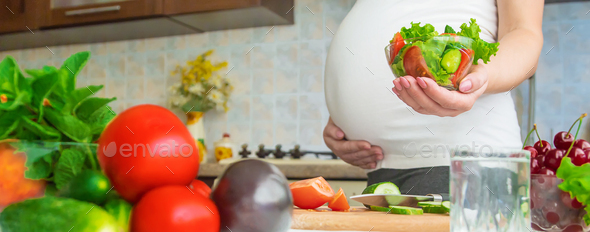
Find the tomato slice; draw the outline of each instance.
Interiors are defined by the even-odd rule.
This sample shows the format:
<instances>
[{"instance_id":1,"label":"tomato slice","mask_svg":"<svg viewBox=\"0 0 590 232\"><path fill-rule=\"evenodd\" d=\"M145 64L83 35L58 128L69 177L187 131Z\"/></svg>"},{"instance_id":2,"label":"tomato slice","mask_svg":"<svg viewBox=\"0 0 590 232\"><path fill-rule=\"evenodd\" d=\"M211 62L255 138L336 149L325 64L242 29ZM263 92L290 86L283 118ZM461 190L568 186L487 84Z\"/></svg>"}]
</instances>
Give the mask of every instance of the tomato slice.
<instances>
[{"instance_id":1,"label":"tomato slice","mask_svg":"<svg viewBox=\"0 0 590 232\"><path fill-rule=\"evenodd\" d=\"M454 33L443 33L439 35L449 35L456 36L456 34Z\"/></svg>"},{"instance_id":2,"label":"tomato slice","mask_svg":"<svg viewBox=\"0 0 590 232\"><path fill-rule=\"evenodd\" d=\"M391 65L393 62L395 57L399 52L405 45L405 42L403 38L399 32L397 32L392 40L390 44L394 45L393 46L393 48L390 48L390 59L389 64Z\"/></svg>"},{"instance_id":3,"label":"tomato slice","mask_svg":"<svg viewBox=\"0 0 590 232\"><path fill-rule=\"evenodd\" d=\"M456 72L455 72L451 81L455 88L458 88L461 80L463 79L463 75L462 71L468 71L471 65L474 52L473 50L469 49L460 49L461 55L461 61L459 66Z\"/></svg>"},{"instance_id":4,"label":"tomato slice","mask_svg":"<svg viewBox=\"0 0 590 232\"><path fill-rule=\"evenodd\" d=\"M347 199L341 187L335 195L334 195L333 199L329 202L328 207L334 211L344 211L350 209Z\"/></svg>"},{"instance_id":5,"label":"tomato slice","mask_svg":"<svg viewBox=\"0 0 590 232\"><path fill-rule=\"evenodd\" d=\"M319 207L333 199L334 191L323 177L318 177L316 178L308 179L294 182L289 185L293 196L293 201L295 206L304 209L314 209Z\"/></svg>"}]
</instances>

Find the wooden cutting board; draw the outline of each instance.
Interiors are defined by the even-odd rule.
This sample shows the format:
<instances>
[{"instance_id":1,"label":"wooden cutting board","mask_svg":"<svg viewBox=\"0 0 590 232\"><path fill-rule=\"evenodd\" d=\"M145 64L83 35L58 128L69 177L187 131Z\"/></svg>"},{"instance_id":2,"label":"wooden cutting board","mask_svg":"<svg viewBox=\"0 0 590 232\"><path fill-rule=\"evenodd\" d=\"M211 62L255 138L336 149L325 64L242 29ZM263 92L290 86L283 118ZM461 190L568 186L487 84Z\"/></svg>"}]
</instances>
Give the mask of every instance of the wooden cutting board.
<instances>
[{"instance_id":1,"label":"wooden cutting board","mask_svg":"<svg viewBox=\"0 0 590 232\"><path fill-rule=\"evenodd\" d=\"M291 229L310 230L347 231L369 231L373 232L377 231L414 232L446 232L450 231L450 219L449 215L435 214L413 215L400 215L368 210L365 208L353 208L348 212L343 212L331 211L326 208L321 208L317 210L312 210L294 209L292 224Z\"/></svg>"}]
</instances>

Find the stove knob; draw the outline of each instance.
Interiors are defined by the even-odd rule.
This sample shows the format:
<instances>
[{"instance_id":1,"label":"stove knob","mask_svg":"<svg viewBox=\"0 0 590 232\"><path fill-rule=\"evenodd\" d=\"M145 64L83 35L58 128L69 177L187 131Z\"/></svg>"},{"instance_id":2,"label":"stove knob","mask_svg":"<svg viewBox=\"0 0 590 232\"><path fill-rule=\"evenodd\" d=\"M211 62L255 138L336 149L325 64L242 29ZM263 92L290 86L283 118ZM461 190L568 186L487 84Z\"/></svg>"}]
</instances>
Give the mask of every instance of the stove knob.
<instances>
[{"instance_id":1,"label":"stove knob","mask_svg":"<svg viewBox=\"0 0 590 232\"><path fill-rule=\"evenodd\" d=\"M242 149L239 153L242 158L247 158L249 156L251 152L247 150L248 144L243 144L241 147Z\"/></svg>"}]
</instances>

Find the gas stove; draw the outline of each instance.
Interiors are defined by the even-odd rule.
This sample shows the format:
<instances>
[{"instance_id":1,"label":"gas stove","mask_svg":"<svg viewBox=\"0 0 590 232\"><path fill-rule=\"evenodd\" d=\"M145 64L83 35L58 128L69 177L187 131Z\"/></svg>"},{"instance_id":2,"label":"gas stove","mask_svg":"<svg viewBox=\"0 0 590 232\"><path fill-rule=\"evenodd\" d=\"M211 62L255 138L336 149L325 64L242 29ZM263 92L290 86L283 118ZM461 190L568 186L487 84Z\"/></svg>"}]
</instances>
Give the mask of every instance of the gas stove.
<instances>
[{"instance_id":1,"label":"gas stove","mask_svg":"<svg viewBox=\"0 0 590 232\"><path fill-rule=\"evenodd\" d=\"M258 146L258 150L254 152L248 150L248 144L243 144L240 151L238 153L241 158L253 158L253 153L257 158L264 159L283 159L287 158L296 159L300 159L304 156L309 154L313 155L318 159L331 159L335 160L339 158L335 154L331 152L327 152L307 151L301 150L299 145L295 145L292 150L284 151L282 149L282 145L279 144L275 146L275 149L265 149L265 145L261 144Z\"/></svg>"}]
</instances>

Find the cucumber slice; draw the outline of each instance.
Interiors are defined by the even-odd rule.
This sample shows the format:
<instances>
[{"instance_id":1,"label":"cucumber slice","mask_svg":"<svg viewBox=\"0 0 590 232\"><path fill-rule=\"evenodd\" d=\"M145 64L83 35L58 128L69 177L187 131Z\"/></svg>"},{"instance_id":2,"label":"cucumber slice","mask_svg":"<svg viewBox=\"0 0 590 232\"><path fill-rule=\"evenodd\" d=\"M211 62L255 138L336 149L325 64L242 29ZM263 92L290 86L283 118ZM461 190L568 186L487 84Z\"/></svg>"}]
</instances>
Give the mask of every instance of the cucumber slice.
<instances>
[{"instance_id":1,"label":"cucumber slice","mask_svg":"<svg viewBox=\"0 0 590 232\"><path fill-rule=\"evenodd\" d=\"M443 201L442 203L442 207L448 212L450 212L450 201Z\"/></svg>"},{"instance_id":2,"label":"cucumber slice","mask_svg":"<svg viewBox=\"0 0 590 232\"><path fill-rule=\"evenodd\" d=\"M401 194L398 187L394 184L391 182L380 182L382 183L377 183L369 186L365 188L362 194Z\"/></svg>"},{"instance_id":3,"label":"cucumber slice","mask_svg":"<svg viewBox=\"0 0 590 232\"><path fill-rule=\"evenodd\" d=\"M436 202L428 201L426 202L418 202L418 204L417 205L424 208L427 207L442 207L441 202Z\"/></svg>"},{"instance_id":4,"label":"cucumber slice","mask_svg":"<svg viewBox=\"0 0 590 232\"><path fill-rule=\"evenodd\" d=\"M441 207L425 207L423 208L422 208L424 213L428 213L441 214L446 214L448 212L445 208Z\"/></svg>"},{"instance_id":5,"label":"cucumber slice","mask_svg":"<svg viewBox=\"0 0 590 232\"><path fill-rule=\"evenodd\" d=\"M410 207L404 206L390 206L391 210L390 212L394 214L411 215L423 215L423 209Z\"/></svg>"},{"instance_id":6,"label":"cucumber slice","mask_svg":"<svg viewBox=\"0 0 590 232\"><path fill-rule=\"evenodd\" d=\"M386 207L374 206L370 206L370 208L371 210L376 211L389 212L390 210L390 208Z\"/></svg>"}]
</instances>

